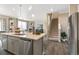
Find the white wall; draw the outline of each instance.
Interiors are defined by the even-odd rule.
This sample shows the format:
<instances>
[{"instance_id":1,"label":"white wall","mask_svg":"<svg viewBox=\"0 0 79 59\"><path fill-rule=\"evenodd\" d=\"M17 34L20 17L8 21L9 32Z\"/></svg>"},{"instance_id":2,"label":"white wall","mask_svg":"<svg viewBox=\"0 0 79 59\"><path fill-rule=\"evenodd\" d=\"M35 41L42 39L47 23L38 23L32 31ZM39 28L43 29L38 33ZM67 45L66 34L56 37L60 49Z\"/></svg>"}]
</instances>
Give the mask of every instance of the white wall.
<instances>
[{"instance_id":1,"label":"white wall","mask_svg":"<svg viewBox=\"0 0 79 59\"><path fill-rule=\"evenodd\" d=\"M62 31L63 31L67 32L69 27L68 16L70 15L68 13L64 13L64 14L59 15L59 22L61 26Z\"/></svg>"},{"instance_id":2,"label":"white wall","mask_svg":"<svg viewBox=\"0 0 79 59\"><path fill-rule=\"evenodd\" d=\"M70 4L69 9L69 14L71 15L76 12L78 12L78 5L76 4Z\"/></svg>"},{"instance_id":3,"label":"white wall","mask_svg":"<svg viewBox=\"0 0 79 59\"><path fill-rule=\"evenodd\" d=\"M77 7L78 7L78 13L79 11L79 3Z\"/></svg>"},{"instance_id":4,"label":"white wall","mask_svg":"<svg viewBox=\"0 0 79 59\"><path fill-rule=\"evenodd\" d=\"M65 13L59 16L59 22L61 27L61 31L66 32L67 36L68 39L69 37L69 27L70 29L69 22L69 18L68 20L69 16L69 13Z\"/></svg>"}]
</instances>

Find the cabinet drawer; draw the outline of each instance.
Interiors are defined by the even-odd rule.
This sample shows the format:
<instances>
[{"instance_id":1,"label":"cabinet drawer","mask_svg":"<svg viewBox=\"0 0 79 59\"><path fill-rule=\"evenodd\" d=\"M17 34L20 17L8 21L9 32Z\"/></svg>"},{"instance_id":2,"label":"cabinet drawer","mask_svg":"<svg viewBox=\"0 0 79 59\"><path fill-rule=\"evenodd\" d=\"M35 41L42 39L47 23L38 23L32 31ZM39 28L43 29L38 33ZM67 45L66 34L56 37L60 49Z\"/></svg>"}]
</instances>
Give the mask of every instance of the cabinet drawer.
<instances>
[{"instance_id":1,"label":"cabinet drawer","mask_svg":"<svg viewBox=\"0 0 79 59\"><path fill-rule=\"evenodd\" d=\"M7 36L3 35L2 34L2 38L6 38L7 40Z\"/></svg>"},{"instance_id":2,"label":"cabinet drawer","mask_svg":"<svg viewBox=\"0 0 79 59\"><path fill-rule=\"evenodd\" d=\"M14 40L19 40L20 38L9 36L8 39L14 39L12 40L16 39Z\"/></svg>"}]
</instances>

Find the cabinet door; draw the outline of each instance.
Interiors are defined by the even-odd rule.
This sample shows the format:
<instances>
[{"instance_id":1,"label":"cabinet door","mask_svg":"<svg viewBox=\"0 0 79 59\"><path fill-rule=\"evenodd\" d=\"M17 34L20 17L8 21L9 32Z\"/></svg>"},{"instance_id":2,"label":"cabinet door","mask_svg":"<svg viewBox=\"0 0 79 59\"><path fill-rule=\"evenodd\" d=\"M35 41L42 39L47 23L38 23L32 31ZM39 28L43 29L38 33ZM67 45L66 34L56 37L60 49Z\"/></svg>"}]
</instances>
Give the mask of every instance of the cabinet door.
<instances>
[{"instance_id":1,"label":"cabinet door","mask_svg":"<svg viewBox=\"0 0 79 59\"><path fill-rule=\"evenodd\" d=\"M18 45L19 43L18 48L19 46L18 50L19 50L18 54L20 55L24 55L24 40L21 40L20 38Z\"/></svg>"},{"instance_id":2,"label":"cabinet door","mask_svg":"<svg viewBox=\"0 0 79 59\"><path fill-rule=\"evenodd\" d=\"M13 48L13 53L15 54L19 54L19 40L13 39L13 46L12 44Z\"/></svg>"},{"instance_id":3,"label":"cabinet door","mask_svg":"<svg viewBox=\"0 0 79 59\"><path fill-rule=\"evenodd\" d=\"M8 51L12 53L13 53L13 48L14 50L13 45L13 40L12 39L8 39Z\"/></svg>"},{"instance_id":4,"label":"cabinet door","mask_svg":"<svg viewBox=\"0 0 79 59\"><path fill-rule=\"evenodd\" d=\"M43 38L40 39L36 41L33 41L33 54L36 55L41 55L43 52L43 41L42 40Z\"/></svg>"},{"instance_id":5,"label":"cabinet door","mask_svg":"<svg viewBox=\"0 0 79 59\"><path fill-rule=\"evenodd\" d=\"M8 39L8 51L12 52L10 53L18 54L19 53L18 48L19 50L19 40L16 39L18 38L10 37Z\"/></svg>"},{"instance_id":6,"label":"cabinet door","mask_svg":"<svg viewBox=\"0 0 79 59\"><path fill-rule=\"evenodd\" d=\"M7 50L7 36L2 36L2 41L1 39L2 43L2 48Z\"/></svg>"},{"instance_id":7,"label":"cabinet door","mask_svg":"<svg viewBox=\"0 0 79 59\"><path fill-rule=\"evenodd\" d=\"M12 53L22 55L26 55L24 54L28 55L26 54L31 54L32 52L33 51L29 49L31 49L31 41L26 41L22 40L19 38L12 37L8 37L8 51L10 51ZM30 50L30 53L29 52Z\"/></svg>"}]
</instances>

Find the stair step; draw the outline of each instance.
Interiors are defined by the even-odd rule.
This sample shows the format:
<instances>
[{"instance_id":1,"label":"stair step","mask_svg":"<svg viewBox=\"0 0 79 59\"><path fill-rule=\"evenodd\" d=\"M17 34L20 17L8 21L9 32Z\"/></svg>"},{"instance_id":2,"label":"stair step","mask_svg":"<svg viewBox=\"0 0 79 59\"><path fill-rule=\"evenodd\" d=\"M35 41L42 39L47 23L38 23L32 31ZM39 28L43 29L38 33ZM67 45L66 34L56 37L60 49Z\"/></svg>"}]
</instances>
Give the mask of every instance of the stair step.
<instances>
[{"instance_id":1,"label":"stair step","mask_svg":"<svg viewBox=\"0 0 79 59\"><path fill-rule=\"evenodd\" d=\"M51 36L54 37L60 37L58 36Z\"/></svg>"},{"instance_id":2,"label":"stair step","mask_svg":"<svg viewBox=\"0 0 79 59\"><path fill-rule=\"evenodd\" d=\"M58 39L58 37L50 37L52 38L48 38L51 39Z\"/></svg>"},{"instance_id":3,"label":"stair step","mask_svg":"<svg viewBox=\"0 0 79 59\"><path fill-rule=\"evenodd\" d=\"M58 41L59 37L49 37L48 40L51 40Z\"/></svg>"},{"instance_id":4,"label":"stair step","mask_svg":"<svg viewBox=\"0 0 79 59\"><path fill-rule=\"evenodd\" d=\"M59 36L50 36L48 37L55 38L59 38Z\"/></svg>"}]
</instances>

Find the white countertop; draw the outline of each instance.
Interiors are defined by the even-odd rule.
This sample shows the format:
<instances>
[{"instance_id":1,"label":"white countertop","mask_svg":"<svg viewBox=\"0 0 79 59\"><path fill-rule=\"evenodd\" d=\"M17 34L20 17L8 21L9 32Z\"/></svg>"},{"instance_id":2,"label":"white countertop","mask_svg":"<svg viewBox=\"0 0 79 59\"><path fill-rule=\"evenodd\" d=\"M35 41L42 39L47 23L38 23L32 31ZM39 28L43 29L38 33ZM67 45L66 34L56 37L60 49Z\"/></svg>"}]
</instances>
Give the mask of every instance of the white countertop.
<instances>
[{"instance_id":1,"label":"white countertop","mask_svg":"<svg viewBox=\"0 0 79 59\"><path fill-rule=\"evenodd\" d=\"M33 34L29 32L27 32L23 35L18 35L14 33L0 33L3 35L11 36L15 37L28 39L34 40L38 40L46 35L44 34L46 33L43 33L39 35Z\"/></svg>"}]
</instances>

